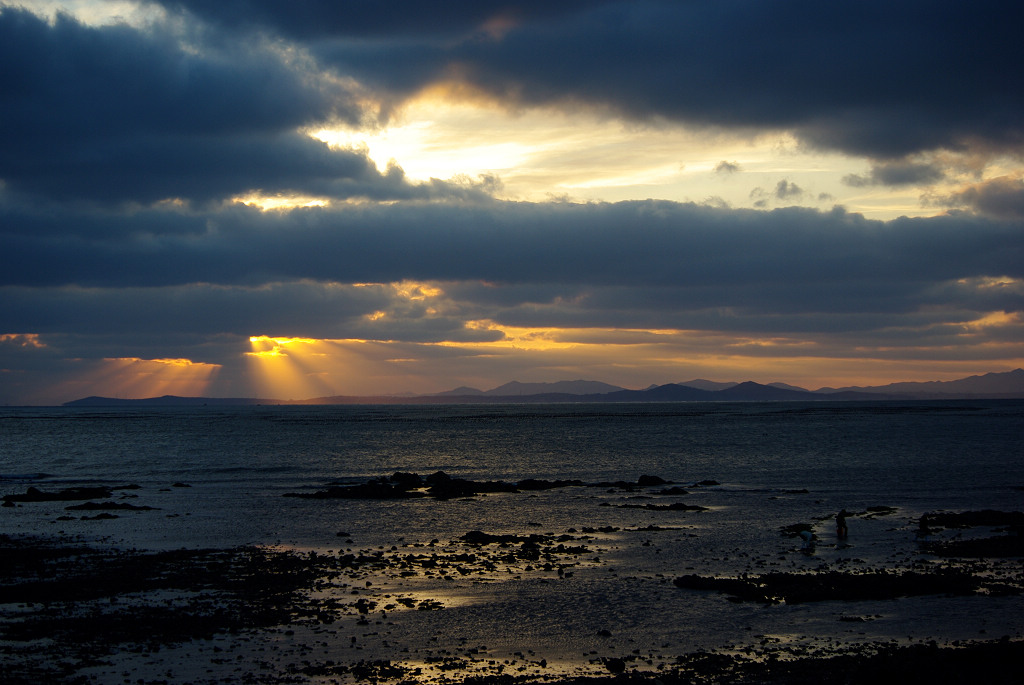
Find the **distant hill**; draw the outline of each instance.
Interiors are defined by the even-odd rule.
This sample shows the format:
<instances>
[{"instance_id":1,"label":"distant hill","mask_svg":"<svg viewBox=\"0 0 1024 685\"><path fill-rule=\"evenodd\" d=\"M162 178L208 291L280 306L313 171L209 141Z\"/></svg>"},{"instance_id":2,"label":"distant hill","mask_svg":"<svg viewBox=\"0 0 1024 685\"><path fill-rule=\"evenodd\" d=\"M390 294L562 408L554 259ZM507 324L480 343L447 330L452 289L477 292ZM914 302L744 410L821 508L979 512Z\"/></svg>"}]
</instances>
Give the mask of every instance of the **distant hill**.
<instances>
[{"instance_id":1,"label":"distant hill","mask_svg":"<svg viewBox=\"0 0 1024 685\"><path fill-rule=\"evenodd\" d=\"M862 387L854 386L836 389L828 388L818 389L816 393L830 393L848 391L881 394L908 394L924 398L928 397L955 396L1024 397L1024 369L1019 368L1009 372L984 374L951 381L905 382L892 383L887 385Z\"/></svg>"},{"instance_id":2,"label":"distant hill","mask_svg":"<svg viewBox=\"0 0 1024 685\"><path fill-rule=\"evenodd\" d=\"M562 381L550 383L523 383L514 381L487 391L464 387L432 395L350 396L319 397L299 401L253 398L162 397L141 399L122 399L91 397L68 402L63 406L82 407L117 406L197 406L315 404L404 404L610 402L769 401L796 401L918 399L1024 398L1024 369L986 374L952 381L908 382L866 387L826 388L810 391L783 383L761 384L755 382L729 383L701 380L650 386L642 390L632 390L596 381Z\"/></svg>"},{"instance_id":3,"label":"distant hill","mask_svg":"<svg viewBox=\"0 0 1024 685\"><path fill-rule=\"evenodd\" d=\"M512 381L487 391L483 391L475 388L463 386L452 390L431 394L427 396L482 396L515 397L553 393L575 395L593 394L623 390L623 388L598 381L576 380L572 381L544 382L525 383L517 381Z\"/></svg>"},{"instance_id":4,"label":"distant hill","mask_svg":"<svg viewBox=\"0 0 1024 685\"><path fill-rule=\"evenodd\" d=\"M772 387L805 392L809 391L807 389L797 386L790 385L785 383L778 382L775 382L768 384Z\"/></svg>"},{"instance_id":5,"label":"distant hill","mask_svg":"<svg viewBox=\"0 0 1024 685\"><path fill-rule=\"evenodd\" d=\"M461 386L452 390L436 393L436 395L442 396L453 395L462 396L483 395L484 391L474 388L465 386Z\"/></svg>"},{"instance_id":6,"label":"distant hill","mask_svg":"<svg viewBox=\"0 0 1024 685\"><path fill-rule=\"evenodd\" d=\"M64 403L62 406L73 407L107 407L130 406L238 406L273 405L288 404L287 401L272 399L238 398L185 397L165 395L160 397L133 399L111 398L92 396Z\"/></svg>"},{"instance_id":7,"label":"distant hill","mask_svg":"<svg viewBox=\"0 0 1024 685\"><path fill-rule=\"evenodd\" d=\"M702 379L693 379L695 380L686 381L678 384L684 386L696 388L704 390L714 391L723 390L738 385L738 382L719 382Z\"/></svg>"},{"instance_id":8,"label":"distant hill","mask_svg":"<svg viewBox=\"0 0 1024 685\"><path fill-rule=\"evenodd\" d=\"M717 398L726 400L733 399L740 401L769 401L790 400L813 399L813 394L805 390L798 390L777 387L770 385L763 385L748 381L715 393Z\"/></svg>"},{"instance_id":9,"label":"distant hill","mask_svg":"<svg viewBox=\"0 0 1024 685\"><path fill-rule=\"evenodd\" d=\"M513 381L484 392L483 395L508 397L551 393L556 393L576 395L599 394L624 390L624 388L597 381L579 380L546 383L542 382L536 383L525 383Z\"/></svg>"},{"instance_id":10,"label":"distant hill","mask_svg":"<svg viewBox=\"0 0 1024 685\"><path fill-rule=\"evenodd\" d=\"M695 379L680 383L680 385L714 391L727 390L741 384L737 382L719 382L702 379ZM805 392L809 392L804 388L779 382L768 383L769 387Z\"/></svg>"}]
</instances>

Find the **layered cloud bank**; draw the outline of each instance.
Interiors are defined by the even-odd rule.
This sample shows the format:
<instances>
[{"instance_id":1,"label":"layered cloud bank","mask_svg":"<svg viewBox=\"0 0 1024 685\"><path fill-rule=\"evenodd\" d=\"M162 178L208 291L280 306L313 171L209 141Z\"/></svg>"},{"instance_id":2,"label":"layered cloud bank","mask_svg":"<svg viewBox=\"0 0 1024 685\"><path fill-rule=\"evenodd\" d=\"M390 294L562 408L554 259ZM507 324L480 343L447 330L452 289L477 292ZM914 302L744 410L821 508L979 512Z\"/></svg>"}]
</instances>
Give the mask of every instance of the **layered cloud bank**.
<instances>
[{"instance_id":1,"label":"layered cloud bank","mask_svg":"<svg viewBox=\"0 0 1024 685\"><path fill-rule=\"evenodd\" d=\"M419 3L304 3L301 11L273 2L168 2L44 4L28 9L0 5L0 403L55 403L87 395L324 396L434 391L463 384L587 377L629 387L693 376L791 380L812 387L939 379L1017 368L1024 358L1024 198L1022 93L1011 80L1022 65L1012 9L1001 3L842 4L723 2L448 3L440 9ZM430 178L430 160L442 160L459 175ZM390 144L397 156L389 163L374 150ZM404 172L402 154L424 173Z\"/></svg>"}]
</instances>

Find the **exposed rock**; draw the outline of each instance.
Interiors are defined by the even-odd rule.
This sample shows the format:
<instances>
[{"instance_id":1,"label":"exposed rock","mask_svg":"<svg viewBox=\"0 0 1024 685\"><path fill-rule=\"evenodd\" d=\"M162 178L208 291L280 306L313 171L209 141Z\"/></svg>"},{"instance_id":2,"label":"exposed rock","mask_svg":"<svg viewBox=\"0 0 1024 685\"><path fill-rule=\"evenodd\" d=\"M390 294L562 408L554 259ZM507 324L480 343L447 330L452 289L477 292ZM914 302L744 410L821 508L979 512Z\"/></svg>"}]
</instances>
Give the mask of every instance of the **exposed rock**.
<instances>
[{"instance_id":1,"label":"exposed rock","mask_svg":"<svg viewBox=\"0 0 1024 685\"><path fill-rule=\"evenodd\" d=\"M927 552L943 557L961 557L978 558L1001 557L1024 557L1024 537L1018 534L1014 535L996 536L979 539L957 540L930 543L926 546Z\"/></svg>"},{"instance_id":2,"label":"exposed rock","mask_svg":"<svg viewBox=\"0 0 1024 685\"><path fill-rule=\"evenodd\" d=\"M690 505L679 502L664 505L651 503L642 505L634 504L627 504L615 505L619 508L673 511L705 511L709 508L697 505Z\"/></svg>"},{"instance_id":3,"label":"exposed rock","mask_svg":"<svg viewBox=\"0 0 1024 685\"><path fill-rule=\"evenodd\" d=\"M982 510L956 513L946 512L929 513L922 516L922 525L926 524L930 527L940 526L954 528L960 528L984 526L1005 526L1024 527L1024 512L1017 511L1011 512L1005 512L994 510Z\"/></svg>"},{"instance_id":4,"label":"exposed rock","mask_svg":"<svg viewBox=\"0 0 1024 685\"><path fill-rule=\"evenodd\" d=\"M803 531L813 531L813 525L808 523L798 523L785 526L780 529L782 534L787 537L799 537Z\"/></svg>"},{"instance_id":5,"label":"exposed rock","mask_svg":"<svg viewBox=\"0 0 1024 685\"><path fill-rule=\"evenodd\" d=\"M126 510L143 511L154 510L155 507L134 505L127 503L106 502L100 503L90 501L85 503L77 505L72 505L65 507L65 510L83 510L87 511L92 510Z\"/></svg>"},{"instance_id":6,"label":"exposed rock","mask_svg":"<svg viewBox=\"0 0 1024 685\"><path fill-rule=\"evenodd\" d=\"M111 498L111 488L99 486L100 487L81 487L67 488L57 492L44 492L34 487L28 487L25 494L13 494L4 496L4 502L33 502L56 501L68 501Z\"/></svg>"},{"instance_id":7,"label":"exposed rock","mask_svg":"<svg viewBox=\"0 0 1024 685\"><path fill-rule=\"evenodd\" d=\"M542 536L534 534L527 536L521 536L508 534L502 535L489 534L478 530L473 530L463 535L461 539L465 542L472 544L491 544L500 543L507 544L536 543L542 542L545 538Z\"/></svg>"},{"instance_id":8,"label":"exposed rock","mask_svg":"<svg viewBox=\"0 0 1024 685\"><path fill-rule=\"evenodd\" d=\"M626 668L626 664L624 660L620 658L605 658L603 661L605 668L610 672L617 675L623 673Z\"/></svg>"},{"instance_id":9,"label":"exposed rock","mask_svg":"<svg viewBox=\"0 0 1024 685\"><path fill-rule=\"evenodd\" d=\"M430 496L437 499L462 498L491 493L510 493L545 490L568 487L597 487L633 491L638 488L666 484L670 482L656 476L644 475L635 483L623 481L594 483L585 483L579 480L561 480L525 479L515 483L500 481L476 481L453 477L441 470L424 477L411 473L397 472L391 475L373 479L363 484L349 485L333 485L324 490L308 493L285 493L284 496L311 499L398 499ZM682 491L673 490L670 494L682 494Z\"/></svg>"},{"instance_id":10,"label":"exposed rock","mask_svg":"<svg viewBox=\"0 0 1024 685\"><path fill-rule=\"evenodd\" d=\"M532 479L520 480L517 484L518 490L529 491L545 490L573 486L584 486L583 481L577 480L553 480L555 481Z\"/></svg>"},{"instance_id":11,"label":"exposed rock","mask_svg":"<svg viewBox=\"0 0 1024 685\"><path fill-rule=\"evenodd\" d=\"M830 571L821 573L769 573L765 575L735 578L718 578L689 575L678 577L673 582L678 588L719 591L741 600L771 603L785 602L791 604L806 602L832 600L874 600L937 594L960 595L973 595L987 582L969 573L957 571L934 573L905 572L901 573L872 572L855 574Z\"/></svg>"}]
</instances>

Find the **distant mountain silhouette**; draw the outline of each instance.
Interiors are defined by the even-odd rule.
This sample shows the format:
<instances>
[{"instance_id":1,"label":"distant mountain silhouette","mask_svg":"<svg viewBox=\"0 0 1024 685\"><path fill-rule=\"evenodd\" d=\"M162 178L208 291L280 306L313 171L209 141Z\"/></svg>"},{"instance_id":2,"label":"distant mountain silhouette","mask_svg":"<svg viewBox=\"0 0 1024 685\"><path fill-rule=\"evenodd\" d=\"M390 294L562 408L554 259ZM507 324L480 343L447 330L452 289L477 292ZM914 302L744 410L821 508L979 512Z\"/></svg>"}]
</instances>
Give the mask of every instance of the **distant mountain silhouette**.
<instances>
[{"instance_id":1,"label":"distant mountain silhouette","mask_svg":"<svg viewBox=\"0 0 1024 685\"><path fill-rule=\"evenodd\" d=\"M777 388L807 392L807 389L801 387L779 382L774 382L767 384L773 387Z\"/></svg>"},{"instance_id":2,"label":"distant mountain silhouette","mask_svg":"<svg viewBox=\"0 0 1024 685\"><path fill-rule=\"evenodd\" d=\"M686 381L678 384L680 385L712 391L723 390L739 384L736 382L719 382L702 379L693 379L695 380Z\"/></svg>"},{"instance_id":3,"label":"distant mountain silhouette","mask_svg":"<svg viewBox=\"0 0 1024 685\"><path fill-rule=\"evenodd\" d=\"M196 406L314 404L402 404L612 402L769 401L798 401L916 399L1024 398L1024 369L986 374L952 381L909 382L870 387L822 388L813 392L782 383L764 384L748 381L741 383L722 383L702 380L651 386L642 390L630 390L596 381L562 381L551 383L522 383L514 381L487 391L464 387L432 395L350 396L319 397L300 401L251 398L219 398L166 396L143 399L122 399L91 397L68 402L64 406L90 407L103 406Z\"/></svg>"},{"instance_id":4,"label":"distant mountain silhouette","mask_svg":"<svg viewBox=\"0 0 1024 685\"><path fill-rule=\"evenodd\" d=\"M452 390L436 393L437 396L455 395L460 396L483 395L484 391L474 388L465 386L461 386Z\"/></svg>"},{"instance_id":5,"label":"distant mountain silhouette","mask_svg":"<svg viewBox=\"0 0 1024 685\"><path fill-rule=\"evenodd\" d=\"M487 391L482 391L472 388L463 387L435 394L441 396L460 395L464 396L477 395L512 397L554 393L574 395L594 394L618 391L624 388L597 381L579 380L568 381L523 383L518 381L512 381Z\"/></svg>"},{"instance_id":6,"label":"distant mountain silhouette","mask_svg":"<svg viewBox=\"0 0 1024 685\"><path fill-rule=\"evenodd\" d=\"M855 386L837 389L827 388L818 389L817 393L831 393L843 391L890 394L896 393L923 396L957 395L962 396L976 395L995 396L1024 396L1024 369L1019 368L1012 371L972 376L951 381L905 382L899 382L881 386L859 387Z\"/></svg>"},{"instance_id":7,"label":"distant mountain silhouette","mask_svg":"<svg viewBox=\"0 0 1024 685\"><path fill-rule=\"evenodd\" d=\"M136 399L111 398L92 396L64 403L62 406L75 407L120 406L222 406L275 405L286 404L290 402L274 399L240 398L184 397L168 395L159 397Z\"/></svg>"},{"instance_id":8,"label":"distant mountain silhouette","mask_svg":"<svg viewBox=\"0 0 1024 685\"><path fill-rule=\"evenodd\" d=\"M767 385L763 385L748 381L715 393L718 399L734 399L742 401L766 401L812 399L813 394L805 390L795 390Z\"/></svg>"},{"instance_id":9,"label":"distant mountain silhouette","mask_svg":"<svg viewBox=\"0 0 1024 685\"><path fill-rule=\"evenodd\" d=\"M654 402L677 401L714 401L716 392L679 384L666 384L642 390L622 390L595 396L587 396L587 401L620 402Z\"/></svg>"}]
</instances>

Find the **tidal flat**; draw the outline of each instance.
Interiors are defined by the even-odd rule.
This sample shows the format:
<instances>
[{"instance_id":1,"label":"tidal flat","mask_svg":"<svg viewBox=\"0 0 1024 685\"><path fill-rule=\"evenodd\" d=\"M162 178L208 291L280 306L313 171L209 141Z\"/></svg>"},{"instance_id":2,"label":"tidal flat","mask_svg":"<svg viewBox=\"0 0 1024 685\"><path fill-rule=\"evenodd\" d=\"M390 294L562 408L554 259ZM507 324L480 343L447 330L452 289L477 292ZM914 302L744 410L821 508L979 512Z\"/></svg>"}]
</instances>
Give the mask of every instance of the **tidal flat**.
<instances>
[{"instance_id":1,"label":"tidal flat","mask_svg":"<svg viewBox=\"0 0 1024 685\"><path fill-rule=\"evenodd\" d=\"M0 645L4 683L413 683L564 683L600 682L723 683L868 682L904 677L939 682L1018 682L1016 668L1024 654L1022 514L1013 511L936 509L923 515L884 503L849 511L850 539L835 538L833 512L802 489L757 494L781 505L782 517L725 544L714 537L715 517L723 514L718 481L675 483L649 475L630 482L526 480L506 483L398 473L348 485L329 484L286 499L310 517L356 499L364 506L410 502L439 514L495 505L539 511L584 504L589 515L572 525L506 520L503 526L428 537L393 529L391 539L359 544L365 531L349 526L314 548L280 544L154 549L130 547L113 535L70 533L0 535ZM62 507L52 526L113 526L124 517L159 517L157 494L127 485L107 488L28 489L4 497L7 508ZM804 502L802 520L785 522L786 501ZM162 497L188 492L181 482Z\"/></svg>"}]
</instances>

